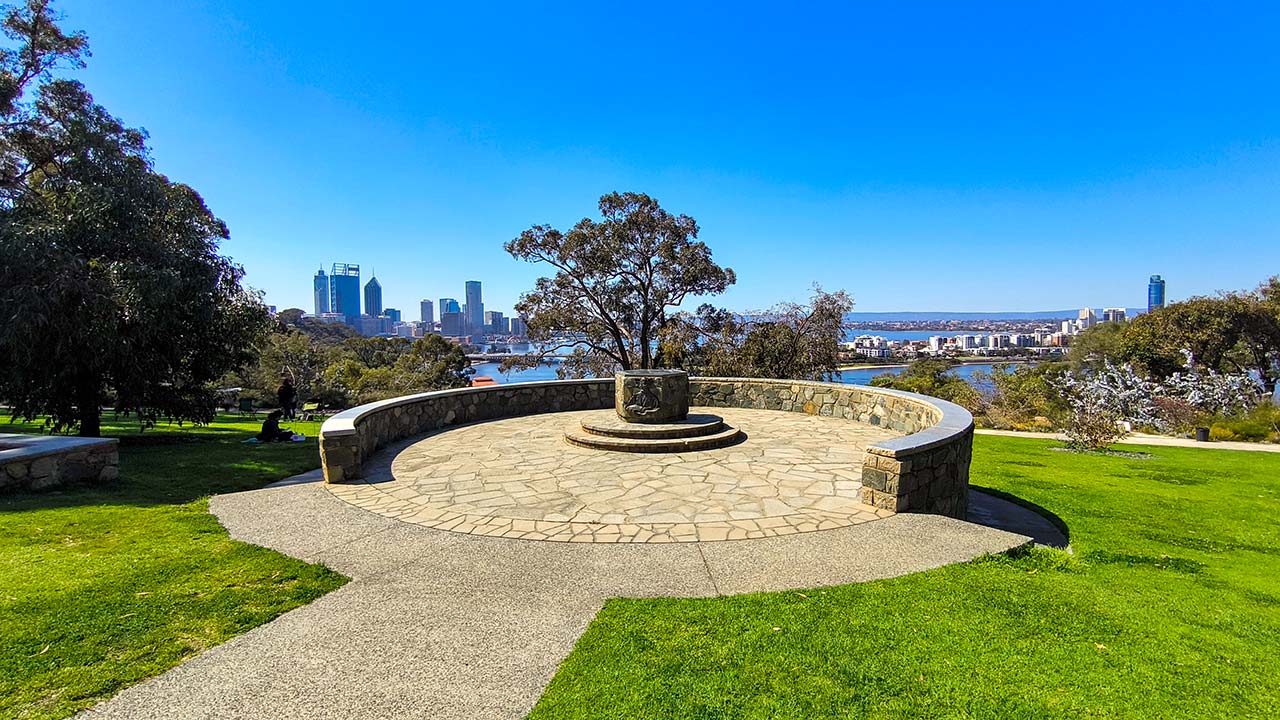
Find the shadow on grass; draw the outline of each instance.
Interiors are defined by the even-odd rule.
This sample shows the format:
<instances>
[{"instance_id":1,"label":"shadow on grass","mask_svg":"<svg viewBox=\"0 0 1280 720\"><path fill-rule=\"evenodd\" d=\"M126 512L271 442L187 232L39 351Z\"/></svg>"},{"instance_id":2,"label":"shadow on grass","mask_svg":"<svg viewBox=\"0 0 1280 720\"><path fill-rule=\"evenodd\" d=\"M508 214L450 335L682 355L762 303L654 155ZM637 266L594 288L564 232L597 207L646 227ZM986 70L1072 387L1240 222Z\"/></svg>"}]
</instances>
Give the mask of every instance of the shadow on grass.
<instances>
[{"instance_id":1,"label":"shadow on grass","mask_svg":"<svg viewBox=\"0 0 1280 720\"><path fill-rule=\"evenodd\" d=\"M255 489L319 467L318 445L314 437L300 443L245 444L257 432L250 419L221 418L212 425L193 427L162 426L140 432L136 428L124 429L117 423L104 427L104 436L120 439L120 477L104 485L71 485L47 491L0 494L0 513L72 507L117 505L142 506L186 504L211 495ZM28 424L20 429L30 433L40 431Z\"/></svg>"},{"instance_id":2,"label":"shadow on grass","mask_svg":"<svg viewBox=\"0 0 1280 720\"><path fill-rule=\"evenodd\" d=\"M995 499L994 503L970 496L969 521L995 528L1030 536L1037 544L1065 548L1070 542L1070 530L1061 517L1042 506L1007 492L971 484L970 490ZM999 506L1001 502L1016 506L1035 515L1039 518L1026 518L1026 513Z\"/></svg>"}]
</instances>

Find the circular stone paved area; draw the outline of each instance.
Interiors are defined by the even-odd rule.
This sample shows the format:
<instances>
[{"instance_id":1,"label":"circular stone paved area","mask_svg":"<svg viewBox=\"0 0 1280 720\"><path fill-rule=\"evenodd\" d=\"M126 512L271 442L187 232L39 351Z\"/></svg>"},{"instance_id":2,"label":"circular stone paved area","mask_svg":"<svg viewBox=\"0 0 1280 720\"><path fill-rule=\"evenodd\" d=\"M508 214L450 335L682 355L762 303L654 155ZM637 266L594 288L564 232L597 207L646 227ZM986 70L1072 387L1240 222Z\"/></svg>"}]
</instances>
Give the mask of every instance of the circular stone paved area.
<instances>
[{"instance_id":1,"label":"circular stone paved area","mask_svg":"<svg viewBox=\"0 0 1280 720\"><path fill-rule=\"evenodd\" d=\"M900 434L849 420L786 412L729 408L700 408L690 412L713 412L747 435L743 442L726 448L674 454L633 454L575 447L562 439L565 431L587 419L605 419L613 410L541 414L458 426L387 450L366 466L366 479L327 486L331 493L353 505L410 523L468 534L569 542L628 543L693 542L758 538L837 528L876 520L892 514L860 503L861 462L866 445Z\"/></svg>"}]
</instances>

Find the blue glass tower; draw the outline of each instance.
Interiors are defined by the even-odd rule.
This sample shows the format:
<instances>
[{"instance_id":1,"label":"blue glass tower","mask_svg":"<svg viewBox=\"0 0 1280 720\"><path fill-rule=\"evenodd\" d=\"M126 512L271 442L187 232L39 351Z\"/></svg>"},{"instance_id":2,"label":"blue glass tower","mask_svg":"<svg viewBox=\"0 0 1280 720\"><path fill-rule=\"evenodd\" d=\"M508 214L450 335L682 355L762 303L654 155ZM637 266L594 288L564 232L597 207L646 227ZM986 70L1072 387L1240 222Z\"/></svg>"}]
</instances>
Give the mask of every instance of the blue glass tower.
<instances>
[{"instance_id":1,"label":"blue glass tower","mask_svg":"<svg viewBox=\"0 0 1280 720\"><path fill-rule=\"evenodd\" d=\"M364 287L364 295L365 313L374 317L379 316L383 313L382 294L382 289L380 284L375 275Z\"/></svg>"},{"instance_id":2,"label":"blue glass tower","mask_svg":"<svg viewBox=\"0 0 1280 720\"><path fill-rule=\"evenodd\" d=\"M465 316L466 328L468 332L483 332L484 324L484 310L481 285L480 281L471 280L465 282Z\"/></svg>"},{"instance_id":3,"label":"blue glass tower","mask_svg":"<svg viewBox=\"0 0 1280 720\"><path fill-rule=\"evenodd\" d=\"M1150 277L1148 292L1148 312L1164 307L1165 303L1165 282L1160 275L1154 275Z\"/></svg>"},{"instance_id":4,"label":"blue glass tower","mask_svg":"<svg viewBox=\"0 0 1280 720\"><path fill-rule=\"evenodd\" d=\"M360 269L358 265L334 263L330 277L331 297L331 312L344 315L347 323L353 324L357 321L361 313L360 290Z\"/></svg>"}]
</instances>

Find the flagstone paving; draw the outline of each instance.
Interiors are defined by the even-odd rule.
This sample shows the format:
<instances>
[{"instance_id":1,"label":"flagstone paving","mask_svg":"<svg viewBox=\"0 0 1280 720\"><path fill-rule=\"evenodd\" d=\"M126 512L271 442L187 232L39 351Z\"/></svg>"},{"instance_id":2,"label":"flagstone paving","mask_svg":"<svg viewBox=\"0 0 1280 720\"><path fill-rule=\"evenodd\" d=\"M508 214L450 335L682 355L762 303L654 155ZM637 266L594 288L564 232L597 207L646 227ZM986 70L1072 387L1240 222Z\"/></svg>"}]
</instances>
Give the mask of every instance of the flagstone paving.
<instances>
[{"instance_id":1,"label":"flagstone paving","mask_svg":"<svg viewBox=\"0 0 1280 720\"><path fill-rule=\"evenodd\" d=\"M832 529L870 522L893 514L861 503L861 459L866 445L900 435L894 431L837 418L750 409L714 408L727 425L743 430L747 439L727 448L660 455L604 451L574 446L564 440L564 432L591 420L608 420L613 410L558 413L503 419L447 429L390 452L367 465L364 480L328 485L329 492L348 503L401 521L453 532L530 540L606 543L666 543L752 539Z\"/></svg>"}]
</instances>

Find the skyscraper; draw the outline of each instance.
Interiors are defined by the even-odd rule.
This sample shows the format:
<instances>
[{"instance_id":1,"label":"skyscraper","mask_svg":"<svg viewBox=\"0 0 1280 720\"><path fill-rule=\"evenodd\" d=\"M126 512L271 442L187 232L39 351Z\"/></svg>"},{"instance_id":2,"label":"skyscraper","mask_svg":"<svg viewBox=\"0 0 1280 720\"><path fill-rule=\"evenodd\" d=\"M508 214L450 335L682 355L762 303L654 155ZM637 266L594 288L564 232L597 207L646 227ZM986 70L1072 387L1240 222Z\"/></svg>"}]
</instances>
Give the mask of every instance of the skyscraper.
<instances>
[{"instance_id":1,"label":"skyscraper","mask_svg":"<svg viewBox=\"0 0 1280 720\"><path fill-rule=\"evenodd\" d=\"M321 267L315 275L313 284L314 292L314 314L317 316L330 312L330 292L329 279Z\"/></svg>"},{"instance_id":2,"label":"skyscraper","mask_svg":"<svg viewBox=\"0 0 1280 720\"><path fill-rule=\"evenodd\" d=\"M1103 317L1104 322L1112 323L1123 322L1126 320L1126 312L1124 308L1108 308L1104 310Z\"/></svg>"},{"instance_id":3,"label":"skyscraper","mask_svg":"<svg viewBox=\"0 0 1280 720\"><path fill-rule=\"evenodd\" d=\"M359 265L341 263L333 263L330 280L331 295L330 312L343 314L348 323L353 325L360 315L360 269Z\"/></svg>"},{"instance_id":4,"label":"skyscraper","mask_svg":"<svg viewBox=\"0 0 1280 720\"><path fill-rule=\"evenodd\" d=\"M1079 311L1078 318L1079 325L1081 329L1087 329L1096 324L1096 313L1090 308L1085 308Z\"/></svg>"},{"instance_id":5,"label":"skyscraper","mask_svg":"<svg viewBox=\"0 0 1280 720\"><path fill-rule=\"evenodd\" d=\"M400 310L388 307L384 309L382 316L386 317L393 323L400 323L402 320L402 314Z\"/></svg>"},{"instance_id":6,"label":"skyscraper","mask_svg":"<svg viewBox=\"0 0 1280 720\"><path fill-rule=\"evenodd\" d=\"M505 333L504 314L499 311L486 311L484 314L484 325L487 332L497 334Z\"/></svg>"},{"instance_id":7,"label":"skyscraper","mask_svg":"<svg viewBox=\"0 0 1280 720\"><path fill-rule=\"evenodd\" d=\"M382 303L382 288L375 275L364 287L364 294L365 312L371 316L377 316L381 315L383 310Z\"/></svg>"},{"instance_id":8,"label":"skyscraper","mask_svg":"<svg viewBox=\"0 0 1280 720\"><path fill-rule=\"evenodd\" d=\"M443 315L450 312L461 313L461 308L456 299L450 298L440 298L439 303L439 311L441 315L441 322L443 322Z\"/></svg>"},{"instance_id":9,"label":"skyscraper","mask_svg":"<svg viewBox=\"0 0 1280 720\"><path fill-rule=\"evenodd\" d=\"M445 337L460 337L465 335L465 331L463 327L464 322L461 312L445 312L441 314L441 335Z\"/></svg>"},{"instance_id":10,"label":"skyscraper","mask_svg":"<svg viewBox=\"0 0 1280 720\"><path fill-rule=\"evenodd\" d=\"M1150 277L1148 292L1148 312L1164 307L1165 303L1165 282L1160 275L1154 275Z\"/></svg>"},{"instance_id":11,"label":"skyscraper","mask_svg":"<svg viewBox=\"0 0 1280 720\"><path fill-rule=\"evenodd\" d=\"M429 325L433 325L435 321L434 307L432 301L423 298L420 302L420 321Z\"/></svg>"},{"instance_id":12,"label":"skyscraper","mask_svg":"<svg viewBox=\"0 0 1280 720\"><path fill-rule=\"evenodd\" d=\"M465 281L466 325L468 332L483 332L484 322L484 309L482 300L481 281Z\"/></svg>"}]
</instances>

